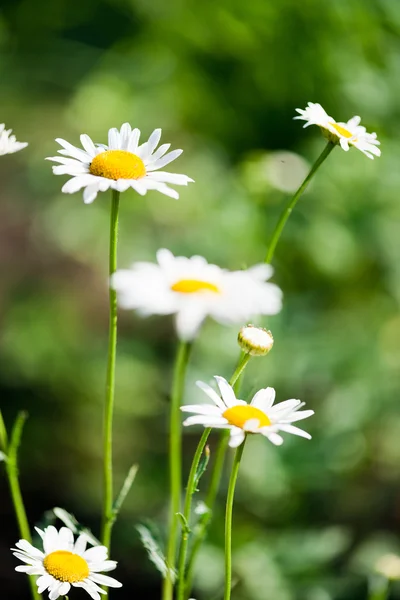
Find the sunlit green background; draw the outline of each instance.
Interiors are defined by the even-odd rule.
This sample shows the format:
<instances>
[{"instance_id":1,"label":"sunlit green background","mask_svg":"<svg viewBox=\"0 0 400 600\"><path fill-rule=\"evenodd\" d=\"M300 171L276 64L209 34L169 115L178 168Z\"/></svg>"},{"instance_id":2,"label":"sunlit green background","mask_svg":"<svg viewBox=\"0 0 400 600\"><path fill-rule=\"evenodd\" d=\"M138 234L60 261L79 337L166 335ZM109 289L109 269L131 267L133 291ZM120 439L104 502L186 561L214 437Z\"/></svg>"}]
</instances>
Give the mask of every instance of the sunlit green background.
<instances>
[{"instance_id":1,"label":"sunlit green background","mask_svg":"<svg viewBox=\"0 0 400 600\"><path fill-rule=\"evenodd\" d=\"M45 157L56 154L56 136L77 144L82 132L105 144L108 129L128 121L148 136L155 127L163 128L163 140L185 150L170 170L185 173L197 180L176 201L151 191L144 199L130 190L122 196L119 265L126 267L135 260L153 260L159 246L187 255L202 254L222 266L236 268L262 261L269 236L284 202L325 145L319 131L292 120L296 108L318 101L339 121L360 113L364 123L382 142L382 158L372 161L353 148L348 154L337 148L327 160L287 226L274 260L275 280L285 292L284 310L279 316L260 322L272 329L276 342L272 354L249 365L243 392L246 399L259 387L275 386L279 400L300 397L317 413L306 424L314 439L289 438L281 449L262 439L251 439L244 455L235 508L234 553L234 600L365 600L369 575L380 556L400 550L400 317L398 311L400 295L400 3L396 0L249 0L86 0L82 1L2 0L0 19L0 119L30 146L18 154L0 157L0 402L9 428L19 408L30 411L21 452L21 479L32 526L53 506L65 507L97 534L101 499L101 437L107 339L107 266L110 195L102 193L91 207L83 204L81 194L64 195L59 191L67 178L53 176ZM167 420L169 387L176 342L170 318L140 319L129 313L120 313L115 426L115 486L119 486L132 462L141 465L136 482L115 529L113 557L120 562L117 576L125 585L113 593L114 598L159 598L159 577L141 547L135 525L152 519L164 533L167 498ZM186 389L186 402L201 399L193 381L219 374L230 377L237 356L236 331L208 321L196 343ZM199 562L194 597L200 600L218 600L223 586L223 503L227 484L224 479L212 530ZM28 599L28 587L8 549L18 537L5 479L0 477L0 574L2 599ZM185 431L185 466L186 470L201 431ZM400 588L393 585L392 598L400 598Z\"/></svg>"}]
</instances>

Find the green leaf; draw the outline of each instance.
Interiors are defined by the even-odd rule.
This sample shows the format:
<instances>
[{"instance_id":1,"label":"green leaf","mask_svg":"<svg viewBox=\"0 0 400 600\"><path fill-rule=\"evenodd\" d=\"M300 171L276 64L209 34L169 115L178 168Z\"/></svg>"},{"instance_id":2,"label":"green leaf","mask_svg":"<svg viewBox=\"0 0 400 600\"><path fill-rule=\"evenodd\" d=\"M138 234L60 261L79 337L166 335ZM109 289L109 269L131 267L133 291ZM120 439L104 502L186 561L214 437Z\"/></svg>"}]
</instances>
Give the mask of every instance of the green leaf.
<instances>
[{"instance_id":1,"label":"green leaf","mask_svg":"<svg viewBox=\"0 0 400 600\"><path fill-rule=\"evenodd\" d=\"M125 479L119 494L116 499L114 503L113 511L114 519L115 520L128 494L135 479L138 469L138 465L132 465Z\"/></svg>"},{"instance_id":2,"label":"green leaf","mask_svg":"<svg viewBox=\"0 0 400 600\"><path fill-rule=\"evenodd\" d=\"M53 510L54 515L60 520L77 535L84 534L87 538L90 543L95 546L101 545L101 543L92 533L89 529L81 525L73 515L64 509L56 506Z\"/></svg>"},{"instance_id":3,"label":"green leaf","mask_svg":"<svg viewBox=\"0 0 400 600\"><path fill-rule=\"evenodd\" d=\"M158 543L149 528L142 524L136 526L136 528L139 533L142 542L148 554L149 559L155 566L157 570L161 573L164 579L168 574L174 582L176 575L174 570L169 568L164 555Z\"/></svg>"},{"instance_id":4,"label":"green leaf","mask_svg":"<svg viewBox=\"0 0 400 600\"><path fill-rule=\"evenodd\" d=\"M205 448L204 453L199 463L196 473L194 483L194 490L198 492L198 485L200 480L202 476L206 470L210 457L210 450L208 444Z\"/></svg>"},{"instance_id":5,"label":"green leaf","mask_svg":"<svg viewBox=\"0 0 400 600\"><path fill-rule=\"evenodd\" d=\"M190 532L191 531L187 520L183 514L184 513L179 512L175 514L179 519L181 522L184 533L189 534Z\"/></svg>"},{"instance_id":6,"label":"green leaf","mask_svg":"<svg viewBox=\"0 0 400 600\"><path fill-rule=\"evenodd\" d=\"M5 424L2 416L1 409L0 411L0 446L3 450L7 450L8 441L6 427L5 429Z\"/></svg>"}]
</instances>

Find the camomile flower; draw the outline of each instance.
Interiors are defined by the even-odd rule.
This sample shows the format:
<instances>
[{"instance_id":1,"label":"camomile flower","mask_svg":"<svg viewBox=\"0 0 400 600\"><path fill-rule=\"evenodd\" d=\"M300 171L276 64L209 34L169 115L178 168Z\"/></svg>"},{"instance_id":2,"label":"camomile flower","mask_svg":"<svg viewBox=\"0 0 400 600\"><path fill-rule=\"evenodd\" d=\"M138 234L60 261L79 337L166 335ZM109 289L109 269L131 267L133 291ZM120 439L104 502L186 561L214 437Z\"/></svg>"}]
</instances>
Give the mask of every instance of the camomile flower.
<instances>
[{"instance_id":1,"label":"camomile flower","mask_svg":"<svg viewBox=\"0 0 400 600\"><path fill-rule=\"evenodd\" d=\"M157 263L143 262L134 263L130 270L119 270L112 276L111 285L117 291L120 307L127 309L137 309L142 316L175 314L178 336L185 341L193 339L204 319L208 316L223 324L241 323L251 316L276 314L280 311L282 294L277 286L265 281L271 277L273 270L269 265L261 264L245 270L232 272L209 263L202 256L193 256L189 258L173 255L168 249L162 249L157 252Z\"/></svg>"},{"instance_id":2,"label":"camomile flower","mask_svg":"<svg viewBox=\"0 0 400 600\"><path fill-rule=\"evenodd\" d=\"M324 134L332 143L339 144L343 150L348 151L350 146L354 146L366 155L368 158L373 159L374 155L379 157L382 153L378 147L380 143L377 139L376 133L367 133L366 128L360 125L361 118L357 116L352 117L348 122L338 122L326 113L326 112L320 104L309 102L305 109L295 109L300 114L293 118L306 121L304 127L311 125L316 125L322 128Z\"/></svg>"},{"instance_id":3,"label":"camomile flower","mask_svg":"<svg viewBox=\"0 0 400 600\"><path fill-rule=\"evenodd\" d=\"M50 600L54 600L69 593L71 586L84 589L94 600L100 600L100 594L106 594L100 585L117 588L123 585L113 578L99 573L103 571L107 572L116 568L117 562L107 559L108 552L106 546L95 546L86 550L88 539L85 534L81 534L75 542L72 530L63 526L59 531L53 526L49 526L43 531L37 528L36 530L42 539L43 545L43 551L33 546L27 541L22 539L17 542L12 554L26 564L22 566L17 566L15 570L32 575L39 576L36 581L39 594L48 591Z\"/></svg>"},{"instance_id":4,"label":"camomile flower","mask_svg":"<svg viewBox=\"0 0 400 600\"><path fill-rule=\"evenodd\" d=\"M119 131L115 128L110 129L108 135L108 146L94 143L88 135L84 134L79 137L83 148L79 148L62 139L55 139L63 149L57 151L61 156L49 157L47 159L61 164L53 167L53 173L57 175L69 175L73 177L62 188L63 193L74 193L84 187L83 198L86 204L92 203L95 199L98 192L112 189L122 192L132 188L141 195L145 195L149 190L156 190L173 198L179 198L178 192L166 184L179 185L186 185L193 180L185 175L166 172L159 170L180 156L183 151L179 149L168 152L171 144L163 144L157 149L161 136L161 129L155 129L146 142L139 144L140 129L132 129L129 123L124 123Z\"/></svg>"},{"instance_id":5,"label":"camomile flower","mask_svg":"<svg viewBox=\"0 0 400 600\"><path fill-rule=\"evenodd\" d=\"M186 419L183 424L187 426L199 424L209 428L230 429L230 435L229 445L236 448L244 441L246 434L261 434L268 438L274 445L281 445L284 441L279 432L290 433L308 439L312 439L308 433L291 424L315 414L313 410L299 411L306 404L294 398L280 403L274 406L275 390L270 387L258 391L254 396L250 404L236 398L233 388L229 384L223 377L215 376L221 397L208 385L200 381L196 383L209 397L214 404L187 405L181 407L181 411L195 414Z\"/></svg>"},{"instance_id":6,"label":"camomile flower","mask_svg":"<svg viewBox=\"0 0 400 600\"><path fill-rule=\"evenodd\" d=\"M11 154L19 151L26 147L29 144L16 141L15 135L11 135L12 129L6 130L5 128L5 124L0 124L0 155Z\"/></svg>"}]
</instances>

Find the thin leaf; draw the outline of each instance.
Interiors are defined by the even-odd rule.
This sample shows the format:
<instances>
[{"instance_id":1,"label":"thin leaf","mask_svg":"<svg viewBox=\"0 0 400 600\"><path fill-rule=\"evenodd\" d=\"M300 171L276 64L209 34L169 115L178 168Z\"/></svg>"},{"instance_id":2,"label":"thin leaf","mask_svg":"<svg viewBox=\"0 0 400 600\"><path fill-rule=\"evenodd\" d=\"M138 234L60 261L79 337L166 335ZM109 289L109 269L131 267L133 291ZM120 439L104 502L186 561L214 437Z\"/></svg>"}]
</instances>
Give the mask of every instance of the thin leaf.
<instances>
[{"instance_id":1,"label":"thin leaf","mask_svg":"<svg viewBox=\"0 0 400 600\"><path fill-rule=\"evenodd\" d=\"M189 534L191 530L190 528L187 520L183 514L184 513L179 512L175 514L178 517L181 522L183 531L185 534Z\"/></svg>"},{"instance_id":2,"label":"thin leaf","mask_svg":"<svg viewBox=\"0 0 400 600\"><path fill-rule=\"evenodd\" d=\"M75 516L64 509L56 506L53 510L54 515L60 520L77 535L85 535L89 543L90 543L94 546L98 546L102 544L92 533L89 529L81 525L77 520Z\"/></svg>"},{"instance_id":3,"label":"thin leaf","mask_svg":"<svg viewBox=\"0 0 400 600\"><path fill-rule=\"evenodd\" d=\"M114 520L116 519L121 508L129 492L134 481L139 468L138 465L132 465L125 479L119 494L116 499L114 504L113 511Z\"/></svg>"},{"instance_id":4,"label":"thin leaf","mask_svg":"<svg viewBox=\"0 0 400 600\"><path fill-rule=\"evenodd\" d=\"M174 570L169 568L164 555L160 548L160 547L149 528L142 524L135 526L139 534L142 542L148 554L150 560L165 579L168 575L174 582L176 575Z\"/></svg>"},{"instance_id":5,"label":"thin leaf","mask_svg":"<svg viewBox=\"0 0 400 600\"><path fill-rule=\"evenodd\" d=\"M5 451L7 451L7 447L8 443L7 433L1 411L0 409L0 448L1 448Z\"/></svg>"},{"instance_id":6,"label":"thin leaf","mask_svg":"<svg viewBox=\"0 0 400 600\"><path fill-rule=\"evenodd\" d=\"M198 492L198 485L200 480L202 476L206 470L210 457L210 450L208 444L205 448L204 453L199 463L196 473L194 483L194 490Z\"/></svg>"}]
</instances>

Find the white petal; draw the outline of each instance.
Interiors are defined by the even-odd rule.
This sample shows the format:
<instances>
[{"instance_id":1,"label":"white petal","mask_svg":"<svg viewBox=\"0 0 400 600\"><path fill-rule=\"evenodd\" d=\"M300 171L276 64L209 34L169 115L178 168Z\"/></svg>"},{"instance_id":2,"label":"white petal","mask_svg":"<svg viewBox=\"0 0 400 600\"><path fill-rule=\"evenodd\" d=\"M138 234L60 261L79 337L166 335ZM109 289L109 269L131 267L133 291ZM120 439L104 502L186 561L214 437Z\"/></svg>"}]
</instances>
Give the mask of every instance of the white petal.
<instances>
[{"instance_id":1,"label":"white petal","mask_svg":"<svg viewBox=\"0 0 400 600\"><path fill-rule=\"evenodd\" d=\"M43 552L36 548L26 540L22 539L16 543L16 548L18 548L22 550L28 554L34 557L43 558L44 556Z\"/></svg>"},{"instance_id":2,"label":"white petal","mask_svg":"<svg viewBox=\"0 0 400 600\"><path fill-rule=\"evenodd\" d=\"M62 527L59 531L58 549L61 550L72 551L73 549L74 543L74 539L73 532L67 527Z\"/></svg>"},{"instance_id":3,"label":"white petal","mask_svg":"<svg viewBox=\"0 0 400 600\"><path fill-rule=\"evenodd\" d=\"M273 387L269 387L264 389L259 390L254 396L251 402L251 405L259 409L264 412L271 408L274 402L275 398L275 391Z\"/></svg>"},{"instance_id":4,"label":"white petal","mask_svg":"<svg viewBox=\"0 0 400 600\"><path fill-rule=\"evenodd\" d=\"M49 598L51 600L57 600L61 595L60 590L64 584L63 583L63 582L56 581L56 582L52 584L49 591L50 591Z\"/></svg>"},{"instance_id":5,"label":"white petal","mask_svg":"<svg viewBox=\"0 0 400 600\"><path fill-rule=\"evenodd\" d=\"M127 150L135 154L136 154L139 140L140 136L140 130L136 127L132 132L129 139L127 147Z\"/></svg>"},{"instance_id":6,"label":"white petal","mask_svg":"<svg viewBox=\"0 0 400 600\"><path fill-rule=\"evenodd\" d=\"M58 549L58 533L57 529L53 526L48 526L45 530L45 535L43 541L43 545L45 554L48 554Z\"/></svg>"},{"instance_id":7,"label":"white petal","mask_svg":"<svg viewBox=\"0 0 400 600\"><path fill-rule=\"evenodd\" d=\"M90 566L90 571L96 573L96 572L100 572L102 571L107 572L115 569L117 565L117 562L112 560L105 560L107 561L102 561L98 563L91 563Z\"/></svg>"},{"instance_id":8,"label":"white petal","mask_svg":"<svg viewBox=\"0 0 400 600\"><path fill-rule=\"evenodd\" d=\"M180 339L186 341L190 341L194 339L200 327L206 316L203 306L194 304L192 304L178 312L175 318L177 333Z\"/></svg>"},{"instance_id":9,"label":"white petal","mask_svg":"<svg viewBox=\"0 0 400 600\"><path fill-rule=\"evenodd\" d=\"M186 419L183 423L184 426L199 425L203 425L206 427L210 427L224 425L228 424L227 420L221 417L204 415L195 415Z\"/></svg>"},{"instance_id":10,"label":"white petal","mask_svg":"<svg viewBox=\"0 0 400 600\"><path fill-rule=\"evenodd\" d=\"M104 546L93 546L95 547L89 549L84 552L83 557L84 558L89 562L99 562L103 560L107 560L108 552L107 548Z\"/></svg>"},{"instance_id":11,"label":"white petal","mask_svg":"<svg viewBox=\"0 0 400 600\"><path fill-rule=\"evenodd\" d=\"M61 596L66 596L70 590L71 586L68 582L63 582L60 588L59 587L59 592Z\"/></svg>"},{"instance_id":12,"label":"white petal","mask_svg":"<svg viewBox=\"0 0 400 600\"><path fill-rule=\"evenodd\" d=\"M162 129L155 129L150 136L147 143L148 144L147 149L148 155L151 155L157 146L161 138Z\"/></svg>"},{"instance_id":13,"label":"white petal","mask_svg":"<svg viewBox=\"0 0 400 600\"><path fill-rule=\"evenodd\" d=\"M202 404L204 405L185 405L180 407L182 412L186 412L193 413L201 415L208 415L221 416L221 411L217 406Z\"/></svg>"},{"instance_id":14,"label":"white petal","mask_svg":"<svg viewBox=\"0 0 400 600\"><path fill-rule=\"evenodd\" d=\"M173 184L178 185L186 185L194 181L193 179L183 174L179 174L171 173L160 171L150 172L149 178L155 181L160 182Z\"/></svg>"},{"instance_id":15,"label":"white petal","mask_svg":"<svg viewBox=\"0 0 400 600\"><path fill-rule=\"evenodd\" d=\"M115 579L111 577L105 575L99 574L91 574L89 577L90 580L93 581L98 584L116 588L122 587L122 583L119 582Z\"/></svg>"},{"instance_id":16,"label":"white petal","mask_svg":"<svg viewBox=\"0 0 400 600\"><path fill-rule=\"evenodd\" d=\"M74 193L80 190L80 189L96 182L98 178L97 178L90 174L85 174L83 175L79 175L73 178L66 182L62 188L62 193Z\"/></svg>"},{"instance_id":17,"label":"white petal","mask_svg":"<svg viewBox=\"0 0 400 600\"><path fill-rule=\"evenodd\" d=\"M206 393L209 397L216 405L220 410L224 411L226 410L226 406L217 393L207 384L201 381L196 381L196 385Z\"/></svg>"},{"instance_id":18,"label":"white petal","mask_svg":"<svg viewBox=\"0 0 400 600\"><path fill-rule=\"evenodd\" d=\"M237 400L235 394L232 388L228 382L222 377L218 376L214 376L220 391L223 400L228 408L237 405Z\"/></svg>"},{"instance_id":19,"label":"white petal","mask_svg":"<svg viewBox=\"0 0 400 600\"><path fill-rule=\"evenodd\" d=\"M170 152L165 155L147 167L147 171L151 171L160 169L168 164L173 161L181 155L183 151L182 149L178 149Z\"/></svg>"},{"instance_id":20,"label":"white petal","mask_svg":"<svg viewBox=\"0 0 400 600\"><path fill-rule=\"evenodd\" d=\"M84 534L80 534L75 543L73 551L77 554L82 555L86 550L86 548L88 540L87 535L83 533Z\"/></svg>"},{"instance_id":21,"label":"white petal","mask_svg":"<svg viewBox=\"0 0 400 600\"><path fill-rule=\"evenodd\" d=\"M108 133L108 145L110 150L116 149L120 149L120 136L119 131L115 128L111 128Z\"/></svg>"},{"instance_id":22,"label":"white petal","mask_svg":"<svg viewBox=\"0 0 400 600\"><path fill-rule=\"evenodd\" d=\"M314 414L314 410L307 410L303 411L295 412L288 416L287 418L279 419L279 422L285 422L287 421L288 423L297 421L302 420L311 416Z\"/></svg>"},{"instance_id":23,"label":"white petal","mask_svg":"<svg viewBox=\"0 0 400 600\"><path fill-rule=\"evenodd\" d=\"M291 399L282 402L270 408L269 413L272 416L279 416L280 413L286 412L292 410L293 410L297 407L302 404L300 400L296 399Z\"/></svg>"},{"instance_id":24,"label":"white petal","mask_svg":"<svg viewBox=\"0 0 400 600\"><path fill-rule=\"evenodd\" d=\"M125 123L121 126L120 133L120 149L123 150L127 150L130 139L131 131L132 131L131 127L129 123Z\"/></svg>"},{"instance_id":25,"label":"white petal","mask_svg":"<svg viewBox=\"0 0 400 600\"><path fill-rule=\"evenodd\" d=\"M75 587L79 587L83 589L90 595L93 600L100 600L100 597L101 598L99 594L105 594L107 593L103 590L93 582L88 579L85 580L85 581L72 584L74 588Z\"/></svg>"},{"instance_id":26,"label":"white petal","mask_svg":"<svg viewBox=\"0 0 400 600\"><path fill-rule=\"evenodd\" d=\"M158 148L156 152L155 152L150 156L148 160L148 164L150 164L160 158L167 152L171 145L172 144L167 143L162 145Z\"/></svg>"},{"instance_id":27,"label":"white petal","mask_svg":"<svg viewBox=\"0 0 400 600\"><path fill-rule=\"evenodd\" d=\"M272 432L268 433L268 434L261 431L261 433L267 437L274 445L278 446L282 445L284 440L283 439L279 434Z\"/></svg>"},{"instance_id":28,"label":"white petal","mask_svg":"<svg viewBox=\"0 0 400 600\"><path fill-rule=\"evenodd\" d=\"M288 424L279 424L279 429L282 431L302 437L307 439L311 439L311 435L303 430L295 426Z\"/></svg>"},{"instance_id":29,"label":"white petal","mask_svg":"<svg viewBox=\"0 0 400 600\"><path fill-rule=\"evenodd\" d=\"M90 137L86 134L82 134L80 137L80 140L83 147L90 157L94 157L96 154L96 149L94 144Z\"/></svg>"},{"instance_id":30,"label":"white petal","mask_svg":"<svg viewBox=\"0 0 400 600\"><path fill-rule=\"evenodd\" d=\"M40 576L36 581L36 583L38 587L38 593L41 594L50 586L54 583L54 579L51 575L47 574L44 575Z\"/></svg>"},{"instance_id":31,"label":"white petal","mask_svg":"<svg viewBox=\"0 0 400 600\"><path fill-rule=\"evenodd\" d=\"M99 185L96 183L88 186L84 189L83 198L85 204L89 204L93 202L96 198L99 190Z\"/></svg>"},{"instance_id":32,"label":"white petal","mask_svg":"<svg viewBox=\"0 0 400 600\"><path fill-rule=\"evenodd\" d=\"M55 141L61 145L65 150L59 150L58 152L64 155L71 156L76 159L86 164L90 164L91 160L91 156L86 152L74 146L68 142L58 137Z\"/></svg>"},{"instance_id":33,"label":"white petal","mask_svg":"<svg viewBox=\"0 0 400 600\"><path fill-rule=\"evenodd\" d=\"M242 444L245 438L245 432L241 429L239 433L235 433L230 435L229 445L231 448L235 448Z\"/></svg>"},{"instance_id":34,"label":"white petal","mask_svg":"<svg viewBox=\"0 0 400 600\"><path fill-rule=\"evenodd\" d=\"M245 422L243 428L244 431L249 432L255 433L255 432L259 431L260 427L260 423L259 419L253 418L255 419L250 419Z\"/></svg>"}]
</instances>

